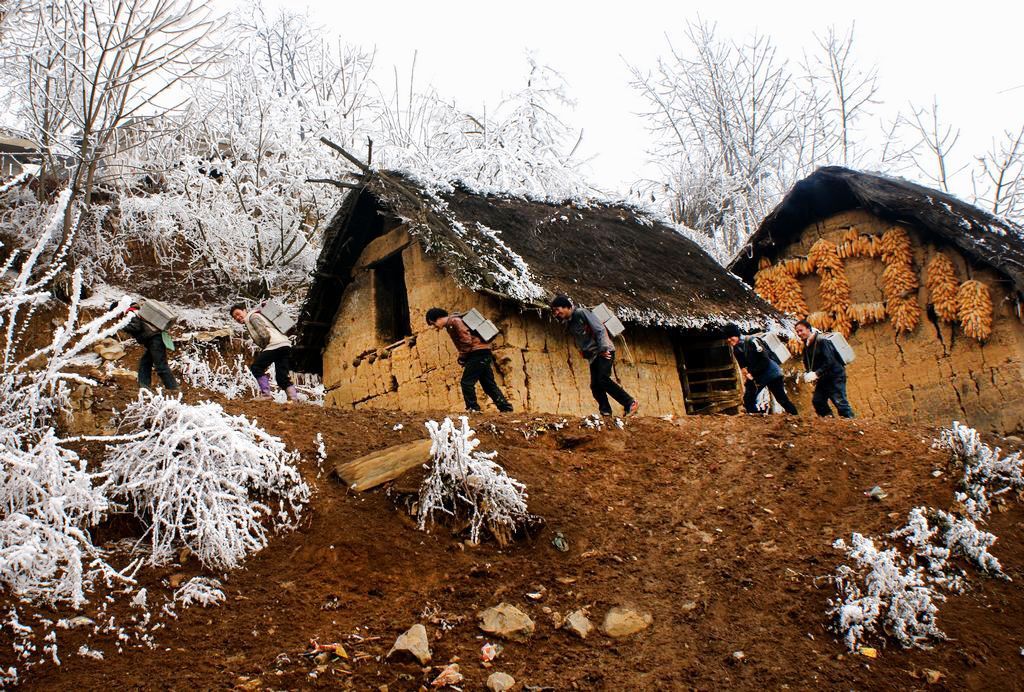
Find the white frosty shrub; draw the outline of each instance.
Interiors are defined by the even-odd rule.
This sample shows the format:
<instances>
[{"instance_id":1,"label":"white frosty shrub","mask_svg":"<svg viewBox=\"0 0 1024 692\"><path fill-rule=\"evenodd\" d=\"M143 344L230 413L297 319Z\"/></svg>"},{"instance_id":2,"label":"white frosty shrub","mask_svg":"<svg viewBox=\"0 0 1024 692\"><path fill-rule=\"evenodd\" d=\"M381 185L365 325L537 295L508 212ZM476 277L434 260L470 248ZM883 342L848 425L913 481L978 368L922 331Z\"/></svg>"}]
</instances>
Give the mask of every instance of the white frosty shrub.
<instances>
[{"instance_id":1,"label":"white frosty shrub","mask_svg":"<svg viewBox=\"0 0 1024 692\"><path fill-rule=\"evenodd\" d=\"M507 529L511 533L524 524L528 517L526 486L510 476L494 461L498 452L477 452L480 441L474 438L475 432L470 428L467 417L462 416L458 426L448 417L442 422L428 421L426 425L432 440L431 452L432 462L419 492L419 528L424 531L428 521L433 521L435 512L470 519L470 541L478 544L481 529L486 524L493 530L497 528Z\"/></svg>"},{"instance_id":2,"label":"white frosty shrub","mask_svg":"<svg viewBox=\"0 0 1024 692\"><path fill-rule=\"evenodd\" d=\"M220 580L198 576L192 578L185 582L175 591L174 600L183 607L188 607L194 604L198 604L204 607L217 606L224 602L225 598Z\"/></svg>"},{"instance_id":3,"label":"white frosty shrub","mask_svg":"<svg viewBox=\"0 0 1024 692\"><path fill-rule=\"evenodd\" d=\"M229 400L250 398L258 394L258 386L248 367L245 354L237 354L230 360L223 357L217 349L201 344L193 343L183 348L176 359L183 381L192 387L219 393Z\"/></svg>"},{"instance_id":4,"label":"white frosty shrub","mask_svg":"<svg viewBox=\"0 0 1024 692\"><path fill-rule=\"evenodd\" d=\"M228 415L217 403L186 404L178 397L168 397L144 391L122 414L118 431L130 435L130 440L108 448L103 464L104 488L111 500L124 500L133 513L147 523L153 565L171 560L180 544L189 547L206 567L230 570L267 544L268 524L278 528L290 525L308 500L310 491L294 465L300 455L244 417ZM266 503L277 501L277 512Z\"/></svg>"},{"instance_id":5,"label":"white frosty shrub","mask_svg":"<svg viewBox=\"0 0 1024 692\"><path fill-rule=\"evenodd\" d=\"M839 598L829 612L835 619L835 628L842 634L850 651L870 635L883 631L891 636L904 647L925 646L931 639L943 639L944 635L935 622L937 607L936 603L946 598L927 583L922 569L908 564L895 548L878 551L871 539L853 532L850 546L838 538L833 547L844 550L854 566L840 565L835 576Z\"/></svg>"},{"instance_id":6,"label":"white frosty shrub","mask_svg":"<svg viewBox=\"0 0 1024 692\"><path fill-rule=\"evenodd\" d=\"M956 498L963 503L972 519L981 519L991 512L990 498L1012 490L1024 490L1024 463L1019 452L1003 457L999 447L993 448L982 441L977 430L954 421L951 427L942 431L938 446L950 450L955 460L964 468L960 491Z\"/></svg>"},{"instance_id":7,"label":"white frosty shrub","mask_svg":"<svg viewBox=\"0 0 1024 692\"><path fill-rule=\"evenodd\" d=\"M87 532L107 512L107 501L95 487L83 460L65 445L55 427L57 414L67 408L68 382L94 384L90 380L67 370L81 354L128 322L118 309L87 321L80 321L81 272L73 272L65 315L43 346L30 347L23 337L39 329L32 321L40 307L52 300L50 290L56 277L65 269L64 256L60 251L46 263L41 258L60 228L70 192L60 192L36 238L36 244L24 254L12 251L0 266L0 466L0 583L20 598L48 604L67 602L78 608L85 600L89 572L115 576Z\"/></svg>"}]
</instances>

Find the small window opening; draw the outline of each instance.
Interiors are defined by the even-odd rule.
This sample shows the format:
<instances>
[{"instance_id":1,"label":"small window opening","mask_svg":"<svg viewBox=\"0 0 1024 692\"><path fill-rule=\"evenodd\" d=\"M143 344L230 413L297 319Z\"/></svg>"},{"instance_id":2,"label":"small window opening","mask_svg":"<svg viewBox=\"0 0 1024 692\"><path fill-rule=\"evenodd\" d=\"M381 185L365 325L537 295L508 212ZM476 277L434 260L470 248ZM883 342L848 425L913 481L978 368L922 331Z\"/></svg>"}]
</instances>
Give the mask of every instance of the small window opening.
<instances>
[{"instance_id":1,"label":"small window opening","mask_svg":"<svg viewBox=\"0 0 1024 692\"><path fill-rule=\"evenodd\" d=\"M408 300L402 256L400 252L374 265L373 264L374 284L374 292L377 334L387 344L395 343L412 334L410 320Z\"/></svg>"}]
</instances>

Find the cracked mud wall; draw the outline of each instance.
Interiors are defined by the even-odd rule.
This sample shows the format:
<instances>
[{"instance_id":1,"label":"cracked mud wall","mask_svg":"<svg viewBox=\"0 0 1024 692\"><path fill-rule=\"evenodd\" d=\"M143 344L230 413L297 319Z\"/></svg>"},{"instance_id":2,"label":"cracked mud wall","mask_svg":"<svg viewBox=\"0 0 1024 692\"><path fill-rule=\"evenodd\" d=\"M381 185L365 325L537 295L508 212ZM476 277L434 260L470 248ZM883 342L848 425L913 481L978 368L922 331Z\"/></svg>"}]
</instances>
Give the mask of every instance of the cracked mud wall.
<instances>
[{"instance_id":1,"label":"cracked mud wall","mask_svg":"<svg viewBox=\"0 0 1024 692\"><path fill-rule=\"evenodd\" d=\"M381 409L463 411L464 403L459 385L462 369L456 361L456 352L447 334L426 326L425 313L430 307L439 306L456 313L476 307L502 330L493 343L497 381L517 410L584 416L597 411L590 392L588 363L580 357L564 329L553 321L485 295L461 289L428 257L402 226L368 244L357 263L353 280L344 292L323 355L323 379L329 405L345 408L372 407ZM685 405L674 352L668 331L630 327L626 333L627 350L617 338L616 378L638 400L645 415L685 415ZM397 346L386 343L377 335L373 277L368 265L401 251L405 272L412 334ZM494 408L478 386L478 400L487 410Z\"/></svg>"},{"instance_id":2,"label":"cracked mud wall","mask_svg":"<svg viewBox=\"0 0 1024 692\"><path fill-rule=\"evenodd\" d=\"M849 340L858 358L848 368L848 395L857 416L882 416L945 425L954 419L991 432L1009 433L1024 430L1024 326L1016 315L1009 282L991 270L973 265L956 249L946 245L941 250L954 261L959 281L974 279L984 282L990 289L994 308L994 333L984 345L963 334L959 325L940 321L928 309L930 298L925 285L925 268L939 247L927 240L929 235L908 227L914 250L914 268L920 280L918 303L921 309L921 322L913 332L898 335L889 320L855 329ZM842 213L805 229L799 241L787 248L780 258L804 255L819 237L837 241L848 229L879 235L892 226L862 210ZM883 301L881 259L844 259L852 303ZM811 312L819 309L818 277L809 276L799 279ZM810 402L811 386L797 383L795 400L803 415L814 415ZM802 371L802 366L788 365L790 370ZM786 383L791 391L795 388L791 380Z\"/></svg>"}]
</instances>

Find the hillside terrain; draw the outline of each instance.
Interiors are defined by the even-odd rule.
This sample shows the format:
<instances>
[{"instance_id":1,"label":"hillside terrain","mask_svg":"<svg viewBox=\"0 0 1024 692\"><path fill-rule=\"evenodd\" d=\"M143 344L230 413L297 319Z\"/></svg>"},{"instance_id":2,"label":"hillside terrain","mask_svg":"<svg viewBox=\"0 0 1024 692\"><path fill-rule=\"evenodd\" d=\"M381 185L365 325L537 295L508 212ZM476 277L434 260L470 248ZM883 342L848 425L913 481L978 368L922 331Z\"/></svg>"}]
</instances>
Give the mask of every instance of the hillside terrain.
<instances>
[{"instance_id":1,"label":"hillside terrain","mask_svg":"<svg viewBox=\"0 0 1024 692\"><path fill-rule=\"evenodd\" d=\"M298 530L278 535L242 569L222 576L227 602L209 609L193 605L153 633L155 648L128 646L116 653L117 636L78 628L59 633L63 663L26 670L21 681L33 689L242 687L246 689L339 688L405 690L428 686L448 661L459 661L466 689L482 689L489 674L503 670L527 689L839 689L903 689L928 687L925 671L939 672L939 689L1020 689L1024 675L1020 623L1024 617L1024 510L1011 501L985 527L1000 537L993 551L1013 582L972 575L970 590L943 603L937 620L949 639L928 650L903 650L876 640L877 658L849 652L828 628L827 605L836 592L830 578L843 555L830 544L854 531L879 536L899 526L914 505L950 507L954 501L948 454L931 448L936 431L923 426L894 428L882 420L822 420L713 416L673 420L628 419L624 428L591 429L578 419L514 415L472 417L484 450L498 450L498 462L528 487L531 508L547 525L503 550L490 540L474 548L442 526L420 533L402 501L416 478L364 493L349 492L331 473L334 463L425 436L423 421L440 416L372 411L346 411L254 401L222 401L227 412L245 414L304 454L303 473L315 492ZM629 605L653 617L648 629L617 640L595 631L584 641L555 625L572 611L586 607L595 626L616 605ZM519 607L537 623L527 642L484 638L476 614L503 601ZM397 636L417 622L426 626L433 657L430 667L387 654ZM153 603L184 577L204 573L186 554L182 563L139 573ZM121 377L94 393L97 422L134 398L135 383ZM330 661L305 656L311 641L343 644L349 658ZM107 541L138 534L127 517L104 526ZM481 647L490 641L504 648L489 668L481 665ZM116 601L105 613L129 621L130 604ZM102 661L72 654L83 644L106 653ZM327 451L326 462L316 463L318 431ZM865 494L876 484L887 494L881 502ZM557 533L567 542L565 553L555 547ZM95 601L82 614L97 618ZM99 446L84 451L98 459Z\"/></svg>"}]
</instances>

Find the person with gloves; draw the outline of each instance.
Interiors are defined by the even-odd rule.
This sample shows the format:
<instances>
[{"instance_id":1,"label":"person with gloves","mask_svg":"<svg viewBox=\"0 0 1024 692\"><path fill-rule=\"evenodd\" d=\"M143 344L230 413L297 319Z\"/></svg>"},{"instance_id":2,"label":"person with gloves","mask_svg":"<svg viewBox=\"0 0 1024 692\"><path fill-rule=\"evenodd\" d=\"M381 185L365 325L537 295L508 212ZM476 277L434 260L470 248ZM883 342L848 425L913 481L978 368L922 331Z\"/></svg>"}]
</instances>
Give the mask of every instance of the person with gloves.
<instances>
[{"instance_id":1,"label":"person with gloves","mask_svg":"<svg viewBox=\"0 0 1024 692\"><path fill-rule=\"evenodd\" d=\"M295 386L290 379L290 365L291 343L287 336L281 332L264 316L257 311L249 312L243 304L235 304L230 309L230 314L235 321L244 325L248 334L260 349L250 366L250 371L257 380L259 388L259 398L268 399L273 398L270 389L270 379L266 372L272 364L275 368L275 377L278 387L287 392L289 402L300 400Z\"/></svg>"},{"instance_id":2,"label":"person with gloves","mask_svg":"<svg viewBox=\"0 0 1024 692\"><path fill-rule=\"evenodd\" d=\"M833 404L841 417L854 419L855 415L847 399L845 363L833 344L828 339L822 338L807 320L800 320L795 327L796 334L805 344L803 359L806 372L803 376L804 382L816 384L811 402L818 416L833 416L829 403Z\"/></svg>"},{"instance_id":3,"label":"person with gloves","mask_svg":"<svg viewBox=\"0 0 1024 692\"><path fill-rule=\"evenodd\" d=\"M558 295L549 303L555 318L567 325L568 330L573 337L582 356L590 363L590 388L602 416L609 416L613 414L609 396L623 406L625 417L636 414L639 406L638 402L617 383L612 378L615 356L615 347L605 325L596 317L592 311L582 307L574 307L570 299L564 295Z\"/></svg>"},{"instance_id":4,"label":"person with gloves","mask_svg":"<svg viewBox=\"0 0 1024 692\"><path fill-rule=\"evenodd\" d=\"M756 336L743 336L737 324L728 324L724 329L727 344L731 347L744 379L744 408L749 413L758 413L756 401L761 391L767 388L778 403L788 414L797 415L798 410L788 397L785 387L781 366L776 357L764 340Z\"/></svg>"}]
</instances>

